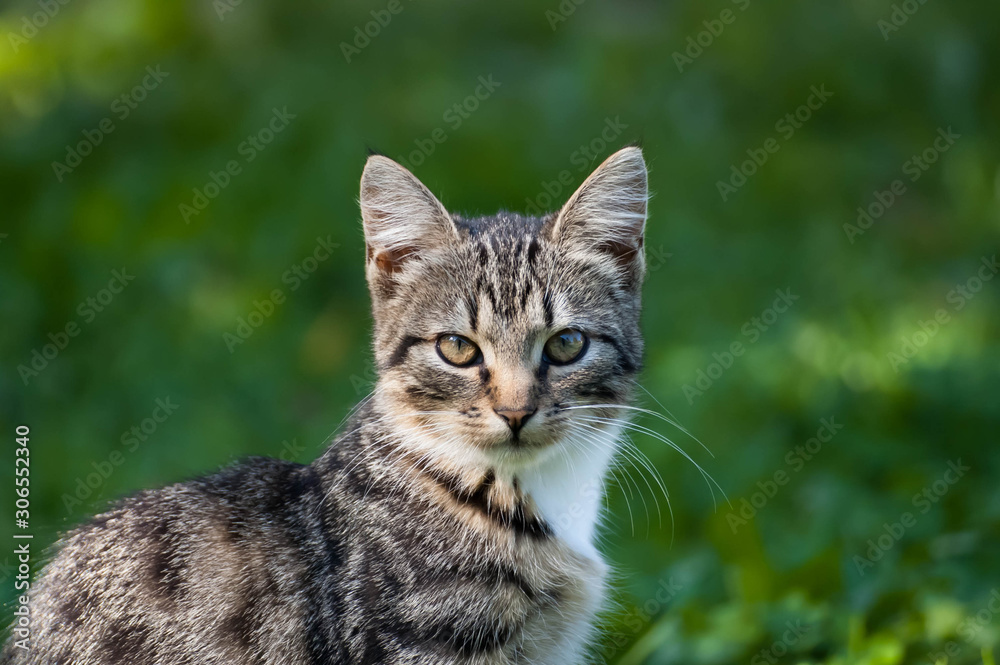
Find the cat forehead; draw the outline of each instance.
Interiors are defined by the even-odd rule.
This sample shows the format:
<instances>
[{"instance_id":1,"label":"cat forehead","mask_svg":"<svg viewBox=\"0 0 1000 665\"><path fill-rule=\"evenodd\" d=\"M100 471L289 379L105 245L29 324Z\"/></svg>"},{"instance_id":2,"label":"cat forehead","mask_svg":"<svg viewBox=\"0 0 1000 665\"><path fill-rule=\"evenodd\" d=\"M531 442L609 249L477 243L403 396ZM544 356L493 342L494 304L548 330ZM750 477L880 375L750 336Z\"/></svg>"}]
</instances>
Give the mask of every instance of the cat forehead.
<instances>
[{"instance_id":1,"label":"cat forehead","mask_svg":"<svg viewBox=\"0 0 1000 665\"><path fill-rule=\"evenodd\" d=\"M523 300L527 291L513 287L546 278L552 273L565 269L554 250L555 243L548 238L545 225L547 220L543 218L521 216L513 213L500 213L496 215L470 219L458 218L454 220L462 239L456 248L457 252L453 255L461 266L453 266L472 280L466 283L471 291L481 291L486 284L504 291L505 297L518 297Z\"/></svg>"},{"instance_id":2,"label":"cat forehead","mask_svg":"<svg viewBox=\"0 0 1000 665\"><path fill-rule=\"evenodd\" d=\"M555 325L568 323L567 319L610 314L612 282L594 268L593 257L577 256L561 251L546 233L547 218L529 217L503 212L496 215L469 219L455 218L462 240L453 248L452 259L435 267L449 274L449 279L438 279L441 288L432 299L434 305L427 310L429 320L452 327L456 331L469 331L498 341L503 338L518 339L526 332L548 329ZM590 313L582 313L584 301L590 304Z\"/></svg>"},{"instance_id":3,"label":"cat forehead","mask_svg":"<svg viewBox=\"0 0 1000 665\"><path fill-rule=\"evenodd\" d=\"M512 246L525 239L536 239L541 242L545 240L543 228L549 218L533 217L502 211L494 215L474 217L465 217L457 215L452 215L452 220L463 236L473 242Z\"/></svg>"},{"instance_id":4,"label":"cat forehead","mask_svg":"<svg viewBox=\"0 0 1000 665\"><path fill-rule=\"evenodd\" d=\"M555 269L555 253L549 250L553 244L545 232L546 219L502 212L496 215L473 218L453 217L461 239L453 256L458 265L451 266L474 280L468 284L470 288L497 281L516 283L539 278Z\"/></svg>"},{"instance_id":5,"label":"cat forehead","mask_svg":"<svg viewBox=\"0 0 1000 665\"><path fill-rule=\"evenodd\" d=\"M567 304L577 299L574 295L588 294L590 300L600 300L599 292L616 290L617 285L614 272L597 253L562 248L549 237L548 229L555 216L531 217L513 213L501 212L495 215L470 218L452 216L461 240L446 253L442 262L432 262L435 268L451 276L445 289L454 296L461 294L467 297L489 297L492 308L508 317L526 309L536 311L529 304L547 293L550 300L562 300Z\"/></svg>"}]
</instances>

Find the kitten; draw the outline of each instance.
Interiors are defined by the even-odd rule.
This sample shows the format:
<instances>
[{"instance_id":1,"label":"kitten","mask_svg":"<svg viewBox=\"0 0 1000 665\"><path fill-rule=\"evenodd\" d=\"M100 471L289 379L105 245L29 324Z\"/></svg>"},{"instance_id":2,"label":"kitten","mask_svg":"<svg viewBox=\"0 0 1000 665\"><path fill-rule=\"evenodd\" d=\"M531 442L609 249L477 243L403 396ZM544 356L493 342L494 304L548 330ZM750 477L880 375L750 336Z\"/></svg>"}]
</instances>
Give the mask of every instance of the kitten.
<instances>
[{"instance_id":1,"label":"kitten","mask_svg":"<svg viewBox=\"0 0 1000 665\"><path fill-rule=\"evenodd\" d=\"M367 664L578 664L583 662L595 614L601 606L606 568L593 544L603 477L615 452L619 431L604 419L620 416L642 359L639 319L647 193L646 168L639 148L628 147L611 156L585 181L559 212L538 219L507 213L473 219L452 215L410 172L384 156L371 156L362 175L360 200L367 248L366 272L373 303L378 382L341 435L318 460L306 466L257 457L204 478L136 494L66 536L32 592L33 641L27 652L8 643L0 662L52 665Z\"/></svg>"}]
</instances>

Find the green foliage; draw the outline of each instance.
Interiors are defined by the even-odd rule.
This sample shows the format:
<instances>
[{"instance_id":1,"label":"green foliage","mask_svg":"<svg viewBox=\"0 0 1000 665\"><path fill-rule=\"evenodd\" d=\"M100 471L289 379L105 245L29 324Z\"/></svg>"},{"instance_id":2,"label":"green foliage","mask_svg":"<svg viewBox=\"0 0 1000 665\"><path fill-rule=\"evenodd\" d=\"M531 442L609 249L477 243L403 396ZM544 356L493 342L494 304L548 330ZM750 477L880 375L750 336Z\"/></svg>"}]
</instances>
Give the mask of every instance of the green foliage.
<instances>
[{"instance_id":1,"label":"green foliage","mask_svg":"<svg viewBox=\"0 0 1000 665\"><path fill-rule=\"evenodd\" d=\"M1000 5L981 1L833 3L694 2L384 3L69 1L27 38L38 4L21 0L0 10L0 318L0 419L7 442L21 422L32 427L32 528L39 546L118 495L204 473L250 453L309 461L372 382L367 301L356 195L367 146L406 161L451 209L473 213L555 207L611 150L638 139L649 161L653 197L647 239L645 407L668 412L711 450L653 415L636 420L680 444L723 488L733 507L677 451L646 433L632 436L670 490L672 518L650 475L633 466L616 473L603 547L616 569L616 606L607 621L602 654L621 665L684 663L992 664L1000 631L1000 494L997 434L1000 424L1000 280L975 281L997 253L1000 47L996 39ZM61 341L66 346L25 381L19 368ZM13 495L0 500L2 533L12 532ZM383 22L366 46L355 29ZM136 277L111 293L114 269ZM13 598L9 568L4 568L4 600ZM958 478L948 465L959 460L970 469ZM824 418L844 427L821 436Z\"/></svg>"}]
</instances>

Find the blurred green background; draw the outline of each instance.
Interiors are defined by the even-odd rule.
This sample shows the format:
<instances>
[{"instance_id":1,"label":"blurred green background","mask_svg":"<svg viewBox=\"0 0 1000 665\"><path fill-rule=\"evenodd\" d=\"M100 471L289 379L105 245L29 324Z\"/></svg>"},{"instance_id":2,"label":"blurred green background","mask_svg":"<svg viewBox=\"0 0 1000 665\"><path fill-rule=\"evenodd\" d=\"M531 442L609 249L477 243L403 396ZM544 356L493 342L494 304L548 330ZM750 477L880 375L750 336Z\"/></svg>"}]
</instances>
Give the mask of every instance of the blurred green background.
<instances>
[{"instance_id":1,"label":"blurred green background","mask_svg":"<svg viewBox=\"0 0 1000 665\"><path fill-rule=\"evenodd\" d=\"M652 415L636 421L673 439L715 478L733 505L709 489L693 465L652 435L632 435L671 491L673 523L650 475L631 466L612 485L603 548L616 571L615 600L598 652L610 663L992 663L1000 633L1000 317L1000 283L989 264L997 252L1000 142L1000 4L980 0L828 3L563 1L466 4L406 0L326 3L154 2L147 0L18 1L0 10L0 349L0 410L7 472L12 474L15 424L31 426L32 527L38 548L118 495L208 472L250 453L309 461L371 385L370 324L356 195L368 146L402 160L453 210L473 214L558 206L604 156L630 141L642 142L652 175L644 329L648 346L644 406L668 411L715 454ZM13 544L0 552L5 624L11 615ZM0 502L3 539L14 531L12 490ZM836 427L812 443L825 418ZM264 302L276 288L284 298L269 308Z\"/></svg>"}]
</instances>

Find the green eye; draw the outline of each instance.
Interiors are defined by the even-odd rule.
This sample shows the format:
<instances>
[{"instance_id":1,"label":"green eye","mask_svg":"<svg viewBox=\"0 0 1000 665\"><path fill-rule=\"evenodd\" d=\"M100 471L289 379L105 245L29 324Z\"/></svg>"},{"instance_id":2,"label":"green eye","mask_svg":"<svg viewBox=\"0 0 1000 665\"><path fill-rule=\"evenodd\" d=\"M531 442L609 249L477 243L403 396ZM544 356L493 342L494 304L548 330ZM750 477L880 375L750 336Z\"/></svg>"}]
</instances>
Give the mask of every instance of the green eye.
<instances>
[{"instance_id":1,"label":"green eye","mask_svg":"<svg viewBox=\"0 0 1000 665\"><path fill-rule=\"evenodd\" d=\"M563 365L573 362L582 356L588 345L588 339L582 332L572 329L564 329L549 338L544 347L543 357L548 362L555 365Z\"/></svg>"},{"instance_id":2,"label":"green eye","mask_svg":"<svg viewBox=\"0 0 1000 665\"><path fill-rule=\"evenodd\" d=\"M466 338L458 335L446 334L438 338L437 345L437 351L441 358L450 364L461 367L468 366L481 360L482 356L478 347L472 342Z\"/></svg>"}]
</instances>

